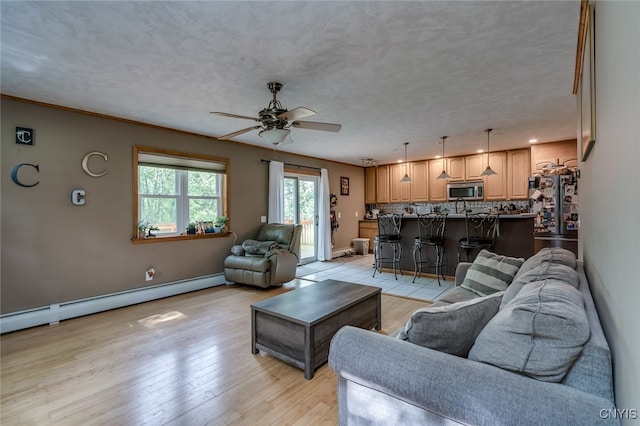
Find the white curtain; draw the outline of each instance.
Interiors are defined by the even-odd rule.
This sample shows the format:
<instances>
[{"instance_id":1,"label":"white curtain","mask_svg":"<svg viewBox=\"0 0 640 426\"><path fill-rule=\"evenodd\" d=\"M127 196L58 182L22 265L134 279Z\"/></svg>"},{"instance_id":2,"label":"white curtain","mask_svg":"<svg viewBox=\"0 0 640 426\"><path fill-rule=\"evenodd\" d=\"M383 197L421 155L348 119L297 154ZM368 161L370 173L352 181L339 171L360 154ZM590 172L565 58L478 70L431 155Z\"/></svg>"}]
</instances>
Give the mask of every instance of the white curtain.
<instances>
[{"instance_id":1,"label":"white curtain","mask_svg":"<svg viewBox=\"0 0 640 426\"><path fill-rule=\"evenodd\" d=\"M329 181L328 173L327 169L322 168L321 173L319 193L319 204L318 208L319 212L318 241L318 260L322 261L331 260L332 245L331 240L330 213L330 202L329 198L330 194Z\"/></svg>"},{"instance_id":2,"label":"white curtain","mask_svg":"<svg viewBox=\"0 0 640 426\"><path fill-rule=\"evenodd\" d=\"M281 162L271 161L269 167L269 189L268 212L268 223L284 223L284 164Z\"/></svg>"}]
</instances>

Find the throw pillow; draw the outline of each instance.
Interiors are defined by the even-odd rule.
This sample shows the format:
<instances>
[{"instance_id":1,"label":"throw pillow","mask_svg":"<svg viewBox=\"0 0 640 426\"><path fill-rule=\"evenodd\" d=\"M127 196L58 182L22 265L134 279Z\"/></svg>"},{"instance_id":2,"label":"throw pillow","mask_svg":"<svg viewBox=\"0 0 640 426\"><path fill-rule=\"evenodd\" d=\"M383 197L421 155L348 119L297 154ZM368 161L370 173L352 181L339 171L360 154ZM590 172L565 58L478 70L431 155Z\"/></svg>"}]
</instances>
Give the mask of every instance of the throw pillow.
<instances>
[{"instance_id":1,"label":"throw pillow","mask_svg":"<svg viewBox=\"0 0 640 426\"><path fill-rule=\"evenodd\" d=\"M524 374L542 381L555 382L561 381L589 338L590 330L584 306L583 296L578 290L560 281L548 279L526 285L518 294L503 310L499 311L480 333L469 353L469 359L493 365L508 370Z\"/></svg>"},{"instance_id":2,"label":"throw pillow","mask_svg":"<svg viewBox=\"0 0 640 426\"><path fill-rule=\"evenodd\" d=\"M488 296L469 300L444 306L423 308L415 311L404 327L396 337L399 339L457 356L466 357L476 338L482 329L498 311L503 292L499 292Z\"/></svg>"},{"instance_id":3,"label":"throw pillow","mask_svg":"<svg viewBox=\"0 0 640 426\"><path fill-rule=\"evenodd\" d=\"M477 256L473 263L470 267L461 286L462 287L481 296L485 296L499 291L506 290L523 263L525 259L505 256L496 254L483 249Z\"/></svg>"},{"instance_id":4,"label":"throw pillow","mask_svg":"<svg viewBox=\"0 0 640 426\"><path fill-rule=\"evenodd\" d=\"M501 309L509 303L520 291L526 284L547 279L553 279L564 282L574 288L578 288L579 282L578 274L576 270L563 264L557 264L549 262L545 262L522 274L518 273L507 289L501 303Z\"/></svg>"}]
</instances>

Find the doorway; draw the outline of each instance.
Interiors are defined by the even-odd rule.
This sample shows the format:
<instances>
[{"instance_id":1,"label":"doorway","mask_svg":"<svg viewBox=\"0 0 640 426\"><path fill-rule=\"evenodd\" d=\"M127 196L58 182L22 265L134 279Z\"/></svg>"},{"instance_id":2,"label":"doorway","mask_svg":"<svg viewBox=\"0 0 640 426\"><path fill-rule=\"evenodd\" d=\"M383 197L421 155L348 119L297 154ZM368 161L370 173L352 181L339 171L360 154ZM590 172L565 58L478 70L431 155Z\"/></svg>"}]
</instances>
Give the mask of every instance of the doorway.
<instances>
[{"instance_id":1,"label":"doorway","mask_svg":"<svg viewBox=\"0 0 640 426\"><path fill-rule=\"evenodd\" d=\"M303 264L313 262L317 260L318 222L318 198L319 178L315 176L302 175L290 173L286 173L284 180L284 215L285 223L298 224L302 225L301 240L301 250L300 263Z\"/></svg>"}]
</instances>

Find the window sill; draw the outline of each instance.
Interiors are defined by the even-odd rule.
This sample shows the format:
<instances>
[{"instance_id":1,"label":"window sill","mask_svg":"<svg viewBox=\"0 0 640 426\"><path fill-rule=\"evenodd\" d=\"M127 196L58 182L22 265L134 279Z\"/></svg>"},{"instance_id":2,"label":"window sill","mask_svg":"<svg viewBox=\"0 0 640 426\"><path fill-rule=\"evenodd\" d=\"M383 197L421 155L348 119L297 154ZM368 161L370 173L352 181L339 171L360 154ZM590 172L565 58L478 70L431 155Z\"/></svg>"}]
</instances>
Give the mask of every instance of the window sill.
<instances>
[{"instance_id":1,"label":"window sill","mask_svg":"<svg viewBox=\"0 0 640 426\"><path fill-rule=\"evenodd\" d=\"M231 235L231 232L227 232L225 233L219 233L197 234L193 234L174 236L159 237L143 238L145 239L137 238L132 238L131 240L133 244L143 244L175 241L196 240L212 238L223 238Z\"/></svg>"}]
</instances>

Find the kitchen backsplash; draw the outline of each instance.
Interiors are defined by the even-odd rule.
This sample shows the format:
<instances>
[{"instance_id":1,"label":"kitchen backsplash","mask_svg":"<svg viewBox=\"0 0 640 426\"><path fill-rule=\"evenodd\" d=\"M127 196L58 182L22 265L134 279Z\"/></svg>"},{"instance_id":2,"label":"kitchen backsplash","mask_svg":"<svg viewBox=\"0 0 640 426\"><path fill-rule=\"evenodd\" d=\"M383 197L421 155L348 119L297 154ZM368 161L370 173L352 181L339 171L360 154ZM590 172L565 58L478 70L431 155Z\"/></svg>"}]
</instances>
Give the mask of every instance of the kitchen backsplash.
<instances>
[{"instance_id":1,"label":"kitchen backsplash","mask_svg":"<svg viewBox=\"0 0 640 426\"><path fill-rule=\"evenodd\" d=\"M394 213L398 214L403 213L428 213L438 209L442 212L447 212L451 214L456 213L456 202L442 202L440 203L402 203L366 204L366 210L370 211L377 209L382 213ZM502 210L517 210L521 212L529 212L529 200L519 200L517 201L466 201L466 208L471 210L473 213L490 211L494 212ZM464 205L462 202L458 202L458 212L463 214Z\"/></svg>"}]
</instances>

